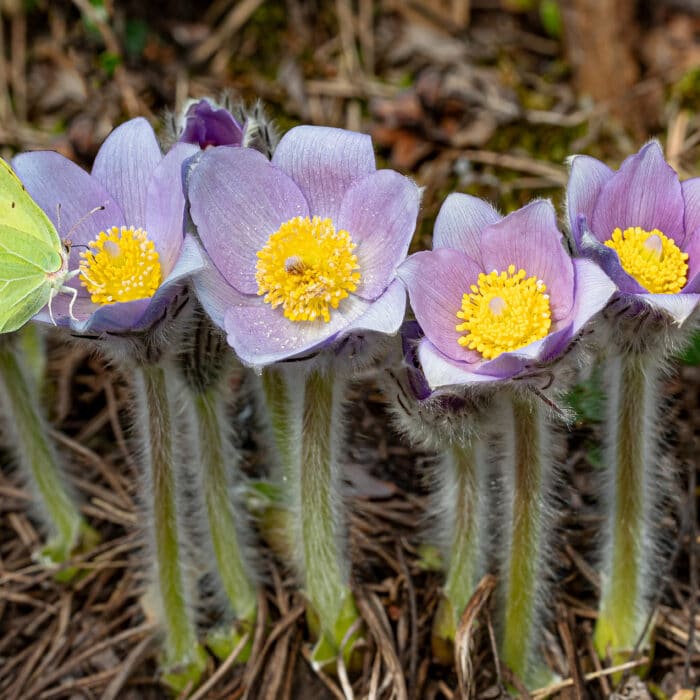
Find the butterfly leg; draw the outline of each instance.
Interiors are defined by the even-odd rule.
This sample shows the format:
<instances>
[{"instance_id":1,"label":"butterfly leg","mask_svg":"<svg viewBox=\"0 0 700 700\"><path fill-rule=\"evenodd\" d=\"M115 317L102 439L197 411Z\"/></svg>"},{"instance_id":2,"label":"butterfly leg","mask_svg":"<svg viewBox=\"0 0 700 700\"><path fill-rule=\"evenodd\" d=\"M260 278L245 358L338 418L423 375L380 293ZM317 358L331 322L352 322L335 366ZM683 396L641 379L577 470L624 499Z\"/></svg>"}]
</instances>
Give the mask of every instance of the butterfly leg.
<instances>
[{"instance_id":1,"label":"butterfly leg","mask_svg":"<svg viewBox=\"0 0 700 700\"><path fill-rule=\"evenodd\" d=\"M77 320L73 312L74 304L77 298L77 291L75 288L64 286L61 291L71 294L72 298L69 305L69 315L72 320Z\"/></svg>"}]
</instances>

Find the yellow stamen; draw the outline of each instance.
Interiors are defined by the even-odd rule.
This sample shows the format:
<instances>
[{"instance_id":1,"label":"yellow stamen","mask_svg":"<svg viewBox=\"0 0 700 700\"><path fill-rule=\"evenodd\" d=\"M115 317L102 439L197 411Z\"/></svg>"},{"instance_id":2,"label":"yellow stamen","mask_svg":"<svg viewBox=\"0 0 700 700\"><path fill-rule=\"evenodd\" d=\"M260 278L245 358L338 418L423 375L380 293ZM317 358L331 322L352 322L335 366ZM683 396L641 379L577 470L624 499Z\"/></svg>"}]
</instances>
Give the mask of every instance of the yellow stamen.
<instances>
[{"instance_id":1,"label":"yellow stamen","mask_svg":"<svg viewBox=\"0 0 700 700\"><path fill-rule=\"evenodd\" d=\"M275 308L282 305L284 316L293 321L330 321L330 308L337 309L340 301L356 290L361 276L357 264L357 256L352 252L356 246L347 230L335 230L331 219L317 217L295 217L282 224L276 232L272 233L264 247L257 254L256 279L258 286L258 295L265 295L264 300Z\"/></svg>"},{"instance_id":2,"label":"yellow stamen","mask_svg":"<svg viewBox=\"0 0 700 700\"><path fill-rule=\"evenodd\" d=\"M456 326L457 331L467 333L457 339L460 345L479 352L487 359L492 359L504 352L516 350L546 336L551 325L551 311L545 284L534 276L528 277L523 269L516 271L515 265L510 265L506 271L479 274L477 285L471 285L471 293L463 294L462 309L455 314L465 322Z\"/></svg>"},{"instance_id":3,"label":"yellow stamen","mask_svg":"<svg viewBox=\"0 0 700 700\"><path fill-rule=\"evenodd\" d=\"M614 230L610 239L605 242L606 246L616 251L623 269L643 287L650 292L672 294L679 293L687 282L688 254L681 251L674 241L657 229L650 231L637 227L631 227L622 231L619 227Z\"/></svg>"},{"instance_id":4,"label":"yellow stamen","mask_svg":"<svg viewBox=\"0 0 700 700\"><path fill-rule=\"evenodd\" d=\"M102 232L88 244L89 250L81 253L81 261L79 266L81 282L91 295L92 302L100 304L109 304L152 297L161 282L161 268L158 254L153 243L142 229L112 227L108 232Z\"/></svg>"}]
</instances>

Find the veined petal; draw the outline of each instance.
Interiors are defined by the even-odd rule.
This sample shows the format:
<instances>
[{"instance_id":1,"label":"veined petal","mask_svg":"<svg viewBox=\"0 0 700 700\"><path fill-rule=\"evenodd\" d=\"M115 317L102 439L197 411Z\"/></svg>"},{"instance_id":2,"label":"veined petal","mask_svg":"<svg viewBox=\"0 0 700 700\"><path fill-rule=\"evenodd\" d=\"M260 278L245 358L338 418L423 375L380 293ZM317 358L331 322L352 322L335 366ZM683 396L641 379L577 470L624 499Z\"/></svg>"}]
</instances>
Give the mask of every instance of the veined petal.
<instances>
[{"instance_id":1,"label":"veined petal","mask_svg":"<svg viewBox=\"0 0 700 700\"><path fill-rule=\"evenodd\" d=\"M343 337L355 331L367 330L392 335L398 332L405 317L406 299L406 292L404 286L400 280L396 279L389 286L378 298L374 300L365 312L354 320L350 321L342 333Z\"/></svg>"},{"instance_id":2,"label":"veined petal","mask_svg":"<svg viewBox=\"0 0 700 700\"><path fill-rule=\"evenodd\" d=\"M92 176L99 181L119 204L125 216L128 226L140 227L144 226L147 201L147 186L154 172L163 157L152 127L144 118L139 117L126 122L111 132L98 151L93 165Z\"/></svg>"},{"instance_id":3,"label":"veined petal","mask_svg":"<svg viewBox=\"0 0 700 700\"><path fill-rule=\"evenodd\" d=\"M443 354L426 338L419 342L418 355L422 369L429 386L433 390L449 386L460 386L472 384L484 384L504 379L507 376L495 376L474 373L472 365L455 361Z\"/></svg>"},{"instance_id":4,"label":"veined petal","mask_svg":"<svg viewBox=\"0 0 700 700\"><path fill-rule=\"evenodd\" d=\"M638 299L655 309L662 312L671 317L677 326L681 326L696 309L700 300L700 294L690 293L680 293L678 294L649 294L639 295Z\"/></svg>"},{"instance_id":5,"label":"veined petal","mask_svg":"<svg viewBox=\"0 0 700 700\"><path fill-rule=\"evenodd\" d=\"M571 260L563 246L562 235L557 227L556 214L552 205L548 200L536 200L484 229L481 241L481 252L484 270L488 272L493 270L504 271L512 264L518 269L524 269L528 277L535 276L546 284L553 319L557 320L569 314L573 301L573 268Z\"/></svg>"},{"instance_id":6,"label":"veined petal","mask_svg":"<svg viewBox=\"0 0 700 700\"><path fill-rule=\"evenodd\" d=\"M228 309L235 304L243 303L242 297L246 297L228 284L206 253L202 253L205 259L205 266L193 276L192 280L195 293L205 311L216 325L223 330L225 316Z\"/></svg>"},{"instance_id":7,"label":"veined petal","mask_svg":"<svg viewBox=\"0 0 700 700\"><path fill-rule=\"evenodd\" d=\"M627 158L616 173L603 185L598 195L590 225L595 237L602 242L608 240L616 228L640 227L649 231L657 228L683 248L684 238L684 201L678 174L666 163L659 142L652 141L634 155Z\"/></svg>"},{"instance_id":8,"label":"veined petal","mask_svg":"<svg viewBox=\"0 0 700 700\"><path fill-rule=\"evenodd\" d=\"M460 334L455 328L460 322L456 313L462 309L463 294L469 293L471 285L475 283L481 270L478 264L461 251L442 248L437 250L419 252L412 255L399 267L398 275L407 287L411 304L416 317L426 336L443 354L454 360L462 362L476 362L483 358L478 352L461 346L458 342Z\"/></svg>"},{"instance_id":9,"label":"veined petal","mask_svg":"<svg viewBox=\"0 0 700 700\"><path fill-rule=\"evenodd\" d=\"M499 221L503 218L496 209L482 199L464 193L452 193L445 199L436 218L433 235L433 249L444 248L450 248L463 251L474 260L481 263L481 234L486 227Z\"/></svg>"},{"instance_id":10,"label":"veined petal","mask_svg":"<svg viewBox=\"0 0 700 700\"><path fill-rule=\"evenodd\" d=\"M183 190L182 169L184 161L198 151L195 145L177 142L157 166L149 183L146 198L148 205L145 213L144 227L159 253L163 275L167 276L174 266L182 247L184 232L185 199Z\"/></svg>"},{"instance_id":11,"label":"veined petal","mask_svg":"<svg viewBox=\"0 0 700 700\"><path fill-rule=\"evenodd\" d=\"M396 269L406 256L415 228L420 200L420 189L409 179L392 170L379 170L356 182L347 192L343 200L335 227L347 230L357 245L355 252L358 258L361 280L355 293L363 298L371 300L379 296L395 276Z\"/></svg>"},{"instance_id":12,"label":"veined petal","mask_svg":"<svg viewBox=\"0 0 700 700\"><path fill-rule=\"evenodd\" d=\"M190 104L185 114L183 128L179 141L196 145L202 149L212 146L221 146L226 145L241 146L243 138L243 131L241 126L229 111L223 108L218 108L209 103L207 99L201 99Z\"/></svg>"},{"instance_id":13,"label":"veined petal","mask_svg":"<svg viewBox=\"0 0 700 700\"><path fill-rule=\"evenodd\" d=\"M303 194L291 179L256 150L241 148L213 148L205 152L189 176L188 193L192 218L206 251L227 282L244 294L256 294L258 287L255 277L257 253L281 224L296 216L307 216L309 212Z\"/></svg>"},{"instance_id":14,"label":"veined petal","mask_svg":"<svg viewBox=\"0 0 700 700\"><path fill-rule=\"evenodd\" d=\"M287 132L276 147L272 162L279 167L298 185L307 201L311 215L337 220L345 193L356 181L375 171L375 159L370 136L336 128L303 125L296 127Z\"/></svg>"},{"instance_id":15,"label":"veined petal","mask_svg":"<svg viewBox=\"0 0 700 700\"><path fill-rule=\"evenodd\" d=\"M613 176L614 172L606 165L593 157L578 154L570 159L570 175L566 193L566 208L570 229L575 241L579 246L582 233L578 218L583 215L590 224L598 195L606 182ZM608 239L604 238L601 242Z\"/></svg>"}]
</instances>

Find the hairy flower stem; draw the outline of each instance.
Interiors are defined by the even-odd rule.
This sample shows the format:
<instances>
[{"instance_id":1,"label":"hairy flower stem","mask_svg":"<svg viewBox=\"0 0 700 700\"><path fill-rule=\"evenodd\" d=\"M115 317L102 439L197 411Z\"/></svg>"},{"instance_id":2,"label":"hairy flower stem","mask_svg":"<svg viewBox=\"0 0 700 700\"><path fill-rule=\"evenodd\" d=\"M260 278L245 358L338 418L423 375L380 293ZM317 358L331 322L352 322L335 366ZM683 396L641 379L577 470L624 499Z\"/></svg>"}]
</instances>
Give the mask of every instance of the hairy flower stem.
<instances>
[{"instance_id":1,"label":"hairy flower stem","mask_svg":"<svg viewBox=\"0 0 700 700\"><path fill-rule=\"evenodd\" d=\"M242 524L236 514L231 485L231 475L237 468L237 452L231 447L225 400L222 394L220 381L202 390L190 389L196 417L198 437L197 473L200 490L204 500L208 527L217 567L216 572L226 597L237 620L250 632L257 616L257 594L250 568L246 561L240 535ZM238 642L238 635L231 636L218 634L223 647L219 650L210 638L210 642L217 656L228 656L229 646Z\"/></svg>"},{"instance_id":2,"label":"hairy flower stem","mask_svg":"<svg viewBox=\"0 0 700 700\"><path fill-rule=\"evenodd\" d=\"M318 630L319 640L313 655L314 662L320 666L334 660L345 640L344 656L349 658L356 635L345 638L358 616L349 582L348 564L343 540L345 521L340 490L338 452L343 444L342 403L346 381L342 375L318 364L292 363L282 368L269 368L264 372L276 374L263 380L280 465L283 496L287 504L290 532L296 547L296 565L310 605L309 614L310 624Z\"/></svg>"},{"instance_id":3,"label":"hairy flower stem","mask_svg":"<svg viewBox=\"0 0 700 700\"><path fill-rule=\"evenodd\" d=\"M653 477L658 453L656 426L660 404L656 392L660 371L659 360L651 353L639 353L631 351L608 359L608 375L607 466L611 473L608 479L609 495L601 580L602 588L594 640L600 658L610 657L614 663L626 660L640 639L649 614L649 579L653 574L652 559L656 552L648 540L648 528L657 503L654 497Z\"/></svg>"},{"instance_id":4,"label":"hairy flower stem","mask_svg":"<svg viewBox=\"0 0 700 700\"><path fill-rule=\"evenodd\" d=\"M482 519L483 515L486 468L484 447L478 438L462 442L455 442L450 445L439 464L441 482L435 501L440 527L446 535L447 568L443 594L433 623L432 640L434 652L449 662L454 658L450 648L454 641L460 618L475 589L482 571L483 547Z\"/></svg>"},{"instance_id":5,"label":"hairy flower stem","mask_svg":"<svg viewBox=\"0 0 700 700\"><path fill-rule=\"evenodd\" d=\"M152 592L164 634L164 681L176 690L181 690L189 683L196 685L206 664L206 658L198 642L191 606L186 588L180 524L177 509L177 476L174 469L175 426L172 396L168 389L170 383L165 361L155 364L144 363L136 366L141 385L136 397L140 404L139 411L146 484L145 492L146 506L155 558L155 578Z\"/></svg>"},{"instance_id":6,"label":"hairy flower stem","mask_svg":"<svg viewBox=\"0 0 700 700\"><path fill-rule=\"evenodd\" d=\"M39 561L46 566L55 566L66 562L81 544L87 547L98 540L97 534L86 524L72 495L68 480L55 447L49 436L49 426L44 415L37 378L24 364L14 346L15 339L0 337L0 399L15 458L24 477L28 479L36 500L37 510L50 537L38 554ZM69 568L57 575L60 580L68 580L75 575L77 569Z\"/></svg>"},{"instance_id":7,"label":"hairy flower stem","mask_svg":"<svg viewBox=\"0 0 700 700\"><path fill-rule=\"evenodd\" d=\"M505 558L502 564L502 595L503 605L500 650L501 660L529 687L539 685L544 668L536 659L535 647L539 638L537 631L540 615L540 604L546 579L544 570L545 522L548 483L551 466L548 453L548 436L549 428L540 399L513 392L510 396L511 419L505 429L508 452L504 460L503 471L508 501L506 505L508 519L504 545Z\"/></svg>"}]
</instances>

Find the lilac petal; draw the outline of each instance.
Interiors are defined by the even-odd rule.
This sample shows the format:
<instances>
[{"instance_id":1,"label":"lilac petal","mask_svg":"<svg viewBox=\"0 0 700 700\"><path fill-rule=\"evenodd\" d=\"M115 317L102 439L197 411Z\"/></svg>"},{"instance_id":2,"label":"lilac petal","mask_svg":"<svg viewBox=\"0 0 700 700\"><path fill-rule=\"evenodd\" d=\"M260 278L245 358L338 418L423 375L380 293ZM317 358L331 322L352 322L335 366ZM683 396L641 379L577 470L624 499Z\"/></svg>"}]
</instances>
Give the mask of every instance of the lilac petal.
<instances>
[{"instance_id":1,"label":"lilac petal","mask_svg":"<svg viewBox=\"0 0 700 700\"><path fill-rule=\"evenodd\" d=\"M197 147L191 144L177 143L172 148L155 169L147 190L147 208L145 214L144 227L159 254L161 267L166 277L175 264L183 242L185 203L182 180L182 168L184 161L198 151Z\"/></svg>"},{"instance_id":2,"label":"lilac petal","mask_svg":"<svg viewBox=\"0 0 700 700\"><path fill-rule=\"evenodd\" d=\"M244 294L256 294L258 287L255 277L257 253L281 224L296 216L307 216L309 212L303 196L299 189L285 173L270 164L263 155L251 149L225 148L207 149L189 176L188 187L191 215L205 249L227 282Z\"/></svg>"},{"instance_id":3,"label":"lilac petal","mask_svg":"<svg viewBox=\"0 0 700 700\"><path fill-rule=\"evenodd\" d=\"M605 308L615 292L617 288L612 279L597 265L589 260L581 259L573 260L575 279L575 302L572 312L568 319L572 324L572 333L576 334L597 314Z\"/></svg>"},{"instance_id":4,"label":"lilac petal","mask_svg":"<svg viewBox=\"0 0 700 700\"><path fill-rule=\"evenodd\" d=\"M353 331L366 330L392 335L398 332L405 317L406 297L405 287L400 280L396 279L389 286L369 307L364 313L355 320L351 321L342 333L343 336Z\"/></svg>"},{"instance_id":5,"label":"lilac petal","mask_svg":"<svg viewBox=\"0 0 700 700\"><path fill-rule=\"evenodd\" d=\"M461 250L474 260L481 261L481 234L486 227L503 219L496 209L482 199L462 193L451 193L445 200L436 218L433 236L433 249L442 248L449 248Z\"/></svg>"},{"instance_id":6,"label":"lilac petal","mask_svg":"<svg viewBox=\"0 0 700 700\"><path fill-rule=\"evenodd\" d=\"M435 390L441 387L452 386L460 386L472 384L482 384L501 380L510 375L496 376L474 373L474 365L455 361L445 356L426 338L421 341L418 348L418 356L426 379L431 389Z\"/></svg>"},{"instance_id":7,"label":"lilac petal","mask_svg":"<svg viewBox=\"0 0 700 700\"><path fill-rule=\"evenodd\" d=\"M684 200L684 223L685 239L683 245L684 250L688 252L690 234L700 230L700 177L689 179L681 183L681 187Z\"/></svg>"},{"instance_id":8,"label":"lilac petal","mask_svg":"<svg viewBox=\"0 0 700 700\"><path fill-rule=\"evenodd\" d=\"M370 301L379 296L395 276L395 269L405 258L415 228L420 200L420 190L411 180L391 170L379 170L355 183L348 191L343 200L337 220L337 227L348 231L357 246L356 250L361 278L356 294Z\"/></svg>"},{"instance_id":9,"label":"lilac petal","mask_svg":"<svg viewBox=\"0 0 700 700\"><path fill-rule=\"evenodd\" d=\"M523 268L528 276L534 276L546 283L553 319L557 320L567 315L573 302L573 268L571 260L562 243L562 236L557 227L556 214L552 205L548 200L537 200L486 228L483 233L481 241L483 266L486 271L506 271L511 263L517 269Z\"/></svg>"},{"instance_id":10,"label":"lilac petal","mask_svg":"<svg viewBox=\"0 0 700 700\"><path fill-rule=\"evenodd\" d=\"M78 334L123 333L140 327L139 323L143 317L152 299L140 299L128 302L119 302L112 304L98 306L90 316L82 320L78 316L78 320L70 319L71 330Z\"/></svg>"},{"instance_id":11,"label":"lilac petal","mask_svg":"<svg viewBox=\"0 0 700 700\"><path fill-rule=\"evenodd\" d=\"M31 196L55 225L61 238L70 240L73 245L69 260L69 270L78 269L81 249L77 246L87 246L99 233L113 226L122 226L126 223L120 208L99 182L71 161L57 153L49 151L22 153L13 159L12 166Z\"/></svg>"},{"instance_id":12,"label":"lilac petal","mask_svg":"<svg viewBox=\"0 0 700 700\"><path fill-rule=\"evenodd\" d=\"M186 112L184 126L179 141L191 144L196 144L199 148L204 149L210 146L222 146L227 145L238 146L242 145L243 133L241 126L227 109L213 107L205 98L190 105Z\"/></svg>"},{"instance_id":13,"label":"lilac petal","mask_svg":"<svg viewBox=\"0 0 700 700\"><path fill-rule=\"evenodd\" d=\"M641 149L639 153L627 158L616 173L601 188L590 223L594 235L601 242L608 240L616 228L640 227L649 231L657 228L682 247L684 235L683 221L684 204L681 186L676 172L665 162L659 142L652 141Z\"/></svg>"},{"instance_id":14,"label":"lilac petal","mask_svg":"<svg viewBox=\"0 0 700 700\"><path fill-rule=\"evenodd\" d=\"M613 176L614 172L606 165L600 161L589 156L578 155L573 157L570 162L570 175L566 193L566 208L570 229L575 241L579 246L582 233L578 218L583 215L589 223L592 219L597 198L604 184Z\"/></svg>"},{"instance_id":15,"label":"lilac petal","mask_svg":"<svg viewBox=\"0 0 700 700\"><path fill-rule=\"evenodd\" d=\"M275 150L272 162L290 176L302 191L308 203L311 215L331 218L335 222L338 216L345 193L357 180L375 171L375 159L370 136L335 128L311 126L298 126L286 133Z\"/></svg>"},{"instance_id":16,"label":"lilac petal","mask_svg":"<svg viewBox=\"0 0 700 700\"><path fill-rule=\"evenodd\" d=\"M671 317L677 326L681 326L693 312L700 301L700 294L682 293L678 294L649 294L641 295L637 298L656 310L660 311Z\"/></svg>"},{"instance_id":17,"label":"lilac petal","mask_svg":"<svg viewBox=\"0 0 700 700\"><path fill-rule=\"evenodd\" d=\"M599 242L588 229L585 229L581 237L580 254L596 263L617 286L622 291L627 293L642 294L649 292L625 271L620 262L617 252Z\"/></svg>"},{"instance_id":18,"label":"lilac petal","mask_svg":"<svg viewBox=\"0 0 700 700\"><path fill-rule=\"evenodd\" d=\"M423 329L427 338L443 353L454 360L462 362L475 362L482 358L478 352L461 346L457 341L461 334L455 328L461 322L456 313L462 308L463 295L470 292L470 285L475 283L481 270L477 263L460 251L442 248L434 251L425 251L413 254L400 266L397 274L407 287L410 299L416 318Z\"/></svg>"},{"instance_id":19,"label":"lilac petal","mask_svg":"<svg viewBox=\"0 0 700 700\"><path fill-rule=\"evenodd\" d=\"M139 117L126 122L114 130L103 143L96 156L92 171L93 177L103 184L106 189L120 205L128 225L136 227L143 226L145 219L147 187L155 169L163 157L152 127L144 118Z\"/></svg>"},{"instance_id":20,"label":"lilac petal","mask_svg":"<svg viewBox=\"0 0 700 700\"><path fill-rule=\"evenodd\" d=\"M368 311L373 303L352 295L341 301L339 308L331 312L331 320L327 323L321 320L310 322L294 322L284 317L281 307L274 309L259 296L242 295L228 308L224 318L224 326L228 336L228 341L243 363L251 366L259 367L308 353L332 342L355 321Z\"/></svg>"},{"instance_id":21,"label":"lilac petal","mask_svg":"<svg viewBox=\"0 0 700 700\"><path fill-rule=\"evenodd\" d=\"M216 325L223 330L225 314L229 307L241 301L242 294L229 285L219 272L209 257L203 253L206 263L203 269L193 276L193 284L197 297L205 311Z\"/></svg>"},{"instance_id":22,"label":"lilac petal","mask_svg":"<svg viewBox=\"0 0 700 700\"><path fill-rule=\"evenodd\" d=\"M70 294L59 293L51 302L53 318L57 326L68 327L72 324L69 309L72 298ZM80 321L85 321L99 306L93 303L88 295L78 295L73 306L73 316ZM52 323L47 305L32 318L34 320L50 324Z\"/></svg>"}]
</instances>

